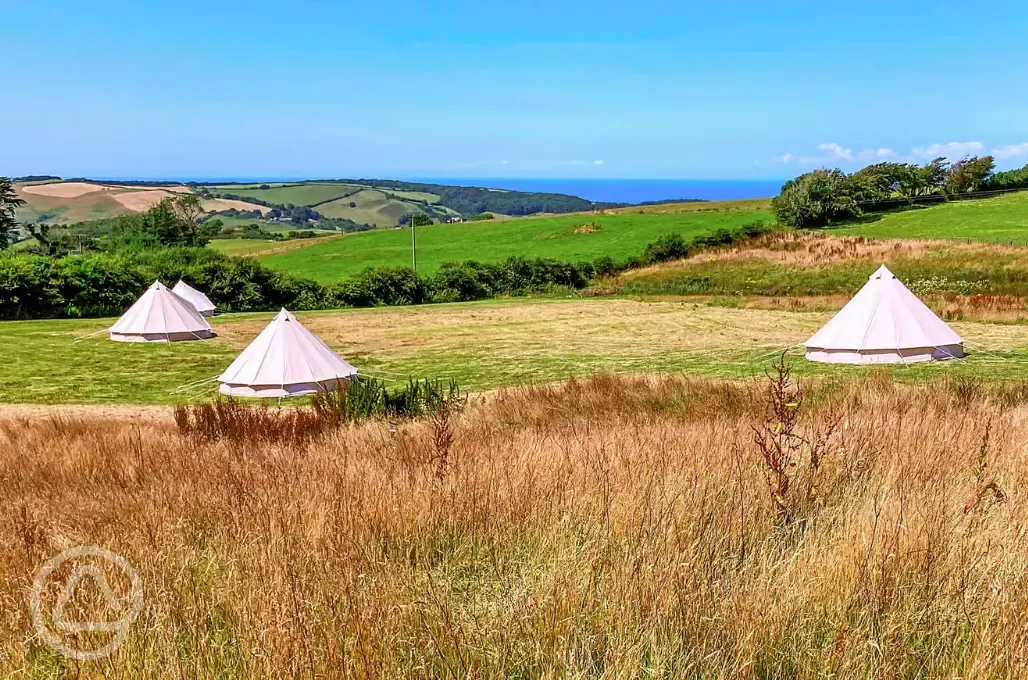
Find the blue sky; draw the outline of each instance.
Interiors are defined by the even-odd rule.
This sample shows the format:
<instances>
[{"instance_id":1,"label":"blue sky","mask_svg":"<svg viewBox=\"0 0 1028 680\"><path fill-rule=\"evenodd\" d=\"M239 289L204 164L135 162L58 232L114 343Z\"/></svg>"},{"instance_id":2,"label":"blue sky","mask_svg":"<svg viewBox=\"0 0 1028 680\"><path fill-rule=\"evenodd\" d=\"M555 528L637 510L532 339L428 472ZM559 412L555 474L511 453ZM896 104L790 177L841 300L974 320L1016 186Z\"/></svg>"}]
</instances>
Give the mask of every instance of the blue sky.
<instances>
[{"instance_id":1,"label":"blue sky","mask_svg":"<svg viewBox=\"0 0 1028 680\"><path fill-rule=\"evenodd\" d=\"M999 151L1001 168L1028 164L1028 5L1022 2L718 2L485 2L358 2L151 2L0 0L0 44L6 52L0 124L5 131L0 154L0 174L48 173L100 177L353 177L784 178L821 164L855 168L874 158L911 158Z\"/></svg>"}]
</instances>

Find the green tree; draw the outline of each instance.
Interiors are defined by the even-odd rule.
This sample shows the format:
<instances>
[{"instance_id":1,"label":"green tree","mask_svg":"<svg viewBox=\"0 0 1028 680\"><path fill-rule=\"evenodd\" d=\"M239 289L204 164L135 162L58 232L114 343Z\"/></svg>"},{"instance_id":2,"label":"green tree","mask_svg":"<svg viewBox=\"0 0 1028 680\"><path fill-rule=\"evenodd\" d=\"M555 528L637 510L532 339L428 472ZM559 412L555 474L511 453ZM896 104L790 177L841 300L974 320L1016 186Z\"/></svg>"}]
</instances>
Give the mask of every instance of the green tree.
<instances>
[{"instance_id":1,"label":"green tree","mask_svg":"<svg viewBox=\"0 0 1028 680\"><path fill-rule=\"evenodd\" d=\"M908 166L900 163L884 162L868 166L850 175L848 179L851 193L854 199L861 202L868 201L882 201L893 197L899 190L900 184L908 174Z\"/></svg>"},{"instance_id":2,"label":"green tree","mask_svg":"<svg viewBox=\"0 0 1028 680\"><path fill-rule=\"evenodd\" d=\"M25 204L24 200L20 198L14 190L12 182L7 177L0 177L0 250L8 248L10 244L13 232L17 225L15 214L17 209Z\"/></svg>"},{"instance_id":3,"label":"green tree","mask_svg":"<svg viewBox=\"0 0 1028 680\"><path fill-rule=\"evenodd\" d=\"M989 180L995 167L995 162L993 156L975 157L965 158L955 163L949 168L945 182L945 188L948 193L962 193L976 191Z\"/></svg>"},{"instance_id":4,"label":"green tree","mask_svg":"<svg viewBox=\"0 0 1028 680\"><path fill-rule=\"evenodd\" d=\"M912 198L940 193L945 186L949 170L949 163L945 157L938 157L922 166L909 164L905 166L899 186L899 193L908 198Z\"/></svg>"},{"instance_id":5,"label":"green tree","mask_svg":"<svg viewBox=\"0 0 1028 680\"><path fill-rule=\"evenodd\" d=\"M838 169L826 169L822 168L799 176L783 185L781 193L772 200L772 208L780 224L801 228L817 228L859 214L859 209L851 191L851 187L846 174Z\"/></svg>"},{"instance_id":6,"label":"green tree","mask_svg":"<svg viewBox=\"0 0 1028 680\"><path fill-rule=\"evenodd\" d=\"M165 198L143 215L141 227L143 232L151 236L159 245L170 246L205 246L221 226L220 220L205 227L198 223L203 215L202 204L199 197L193 194L184 194Z\"/></svg>"},{"instance_id":7,"label":"green tree","mask_svg":"<svg viewBox=\"0 0 1028 680\"><path fill-rule=\"evenodd\" d=\"M419 226L425 226L433 224L432 219L427 215L423 213L413 213L413 214L401 216L398 221L398 225L403 226L411 224L416 227Z\"/></svg>"}]
</instances>

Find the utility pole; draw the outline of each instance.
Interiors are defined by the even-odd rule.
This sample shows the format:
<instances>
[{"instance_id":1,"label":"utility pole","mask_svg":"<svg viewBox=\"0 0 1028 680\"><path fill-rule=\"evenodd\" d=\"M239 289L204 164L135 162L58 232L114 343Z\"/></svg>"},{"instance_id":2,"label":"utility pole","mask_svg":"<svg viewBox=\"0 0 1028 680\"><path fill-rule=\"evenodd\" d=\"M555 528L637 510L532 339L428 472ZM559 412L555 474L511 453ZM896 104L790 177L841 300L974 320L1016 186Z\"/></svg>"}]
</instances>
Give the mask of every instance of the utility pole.
<instances>
[{"instance_id":1,"label":"utility pole","mask_svg":"<svg viewBox=\"0 0 1028 680\"><path fill-rule=\"evenodd\" d=\"M409 217L411 226L412 240L412 268L416 273L416 228L414 219L414 215L412 212Z\"/></svg>"}]
</instances>

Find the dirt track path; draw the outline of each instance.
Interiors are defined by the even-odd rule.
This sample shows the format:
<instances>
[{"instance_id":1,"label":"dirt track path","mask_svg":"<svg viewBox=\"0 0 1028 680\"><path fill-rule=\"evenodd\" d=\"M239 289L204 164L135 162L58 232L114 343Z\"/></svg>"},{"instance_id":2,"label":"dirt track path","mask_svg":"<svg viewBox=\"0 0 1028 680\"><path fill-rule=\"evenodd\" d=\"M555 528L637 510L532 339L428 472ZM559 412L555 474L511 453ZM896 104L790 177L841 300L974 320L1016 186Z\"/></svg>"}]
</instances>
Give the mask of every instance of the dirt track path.
<instances>
[{"instance_id":1,"label":"dirt track path","mask_svg":"<svg viewBox=\"0 0 1028 680\"><path fill-rule=\"evenodd\" d=\"M52 417L123 420L147 422L172 422L172 410L170 406L140 405L45 405L23 404L0 404L0 420L31 420Z\"/></svg>"}]
</instances>

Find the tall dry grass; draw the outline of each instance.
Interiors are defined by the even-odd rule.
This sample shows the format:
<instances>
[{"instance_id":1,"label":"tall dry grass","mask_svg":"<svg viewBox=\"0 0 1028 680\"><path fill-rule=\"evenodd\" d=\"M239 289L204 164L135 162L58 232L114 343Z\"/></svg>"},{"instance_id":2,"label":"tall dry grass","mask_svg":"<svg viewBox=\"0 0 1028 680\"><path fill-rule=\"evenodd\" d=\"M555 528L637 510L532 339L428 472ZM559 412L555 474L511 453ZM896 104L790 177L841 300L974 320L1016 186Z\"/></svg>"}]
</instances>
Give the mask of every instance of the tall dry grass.
<instances>
[{"instance_id":1,"label":"tall dry grass","mask_svg":"<svg viewBox=\"0 0 1028 680\"><path fill-rule=\"evenodd\" d=\"M875 376L859 382L810 385L793 431L807 437L830 412L840 419L821 454L814 498L805 484L792 485L791 516L785 523L773 497L753 430L770 426L764 384L611 377L498 392L438 422L350 424L302 447L194 443L168 424L52 419L0 425L0 603L0 672L20 677L408 677L973 678L1024 677L1028 670L1028 512L1023 502L1027 419L1020 388L944 382L929 388L901 387ZM56 551L78 544L98 544L124 555L143 575L146 604L125 645L103 662L66 662L33 636L26 598L34 574ZM787 474L802 478L810 461L800 447Z\"/></svg>"}]
</instances>

